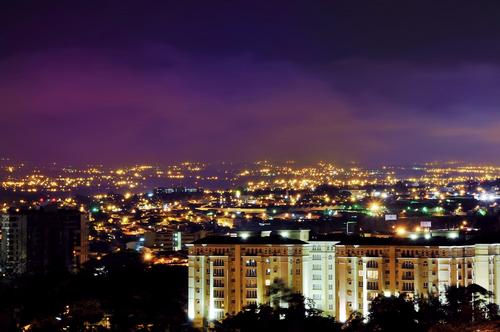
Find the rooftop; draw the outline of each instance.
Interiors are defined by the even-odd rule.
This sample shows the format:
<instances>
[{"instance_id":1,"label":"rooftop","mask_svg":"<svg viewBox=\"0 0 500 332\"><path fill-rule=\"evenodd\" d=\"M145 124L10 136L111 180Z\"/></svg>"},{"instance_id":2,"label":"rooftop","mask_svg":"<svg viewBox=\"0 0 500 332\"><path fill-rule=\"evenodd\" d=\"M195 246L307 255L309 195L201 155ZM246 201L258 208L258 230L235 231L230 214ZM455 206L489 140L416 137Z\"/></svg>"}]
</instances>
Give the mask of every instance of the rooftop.
<instances>
[{"instance_id":1,"label":"rooftop","mask_svg":"<svg viewBox=\"0 0 500 332\"><path fill-rule=\"evenodd\" d=\"M338 242L339 245L362 245L385 246L459 246L479 244L487 244L500 243L500 234L493 234L466 239L462 237L454 239L443 237L432 237L428 239L423 238L414 239L395 237L387 238L369 237L351 236L334 234L332 235L315 235L311 237L310 242L319 241L331 241ZM261 245L270 244L286 245L301 244L307 244L308 242L276 235L266 236L268 237L253 236L246 238L241 237L219 236L209 236L193 242L193 244L257 244Z\"/></svg>"},{"instance_id":2,"label":"rooftop","mask_svg":"<svg viewBox=\"0 0 500 332\"><path fill-rule=\"evenodd\" d=\"M268 244L292 245L303 244L308 244L305 242L300 240L292 239L280 236L256 237L252 237L244 238L240 237L220 236L209 236L193 242L192 244L238 244L242 245L246 244L250 245L255 244L263 245Z\"/></svg>"},{"instance_id":3,"label":"rooftop","mask_svg":"<svg viewBox=\"0 0 500 332\"><path fill-rule=\"evenodd\" d=\"M311 241L338 241L340 245L372 245L395 246L458 246L480 244L487 244L500 243L500 234L493 234L478 236L471 238L466 238L462 236L455 238L436 236L431 237L427 239L423 237L421 237L414 239L398 237L383 238L375 237L365 237L341 235L336 234L334 235L316 235L311 237Z\"/></svg>"}]
</instances>

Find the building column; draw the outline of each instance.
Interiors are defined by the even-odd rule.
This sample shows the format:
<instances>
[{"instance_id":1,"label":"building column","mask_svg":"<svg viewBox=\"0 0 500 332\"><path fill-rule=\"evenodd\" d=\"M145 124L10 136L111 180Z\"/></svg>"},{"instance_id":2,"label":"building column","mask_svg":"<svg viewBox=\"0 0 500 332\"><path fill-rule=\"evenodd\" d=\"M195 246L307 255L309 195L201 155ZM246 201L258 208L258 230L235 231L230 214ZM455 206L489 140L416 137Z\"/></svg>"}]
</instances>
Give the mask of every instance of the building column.
<instances>
[{"instance_id":1,"label":"building column","mask_svg":"<svg viewBox=\"0 0 500 332\"><path fill-rule=\"evenodd\" d=\"M362 281L363 285L362 294L362 304L363 316L366 317L368 313L368 309L367 288L367 274L366 265L366 261L363 257L362 268L363 268L362 275Z\"/></svg>"}]
</instances>

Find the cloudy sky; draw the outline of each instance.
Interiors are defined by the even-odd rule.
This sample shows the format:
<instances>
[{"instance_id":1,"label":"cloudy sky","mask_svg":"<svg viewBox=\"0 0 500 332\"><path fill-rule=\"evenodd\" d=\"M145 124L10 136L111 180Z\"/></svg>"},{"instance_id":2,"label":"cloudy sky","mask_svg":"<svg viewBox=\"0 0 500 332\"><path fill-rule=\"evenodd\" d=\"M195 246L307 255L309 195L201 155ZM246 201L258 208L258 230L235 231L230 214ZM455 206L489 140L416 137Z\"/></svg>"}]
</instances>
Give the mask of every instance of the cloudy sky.
<instances>
[{"instance_id":1,"label":"cloudy sky","mask_svg":"<svg viewBox=\"0 0 500 332\"><path fill-rule=\"evenodd\" d=\"M171 162L183 160L242 161L261 159L312 161L330 160L342 163L353 160L368 164L393 163L401 164L439 160L458 160L482 163L500 163L500 2L496 1L196 1L19 1L0 2L0 156L36 162L88 163L97 162L116 164L143 162Z\"/></svg>"}]
</instances>

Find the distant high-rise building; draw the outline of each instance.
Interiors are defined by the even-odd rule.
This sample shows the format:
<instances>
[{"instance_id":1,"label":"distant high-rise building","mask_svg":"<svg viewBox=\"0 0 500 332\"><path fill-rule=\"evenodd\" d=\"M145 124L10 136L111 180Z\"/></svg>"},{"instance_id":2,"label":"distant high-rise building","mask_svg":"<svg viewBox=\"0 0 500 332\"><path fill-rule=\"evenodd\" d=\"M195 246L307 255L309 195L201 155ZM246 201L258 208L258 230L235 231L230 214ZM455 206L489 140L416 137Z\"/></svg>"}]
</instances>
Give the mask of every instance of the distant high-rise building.
<instances>
[{"instance_id":1,"label":"distant high-rise building","mask_svg":"<svg viewBox=\"0 0 500 332\"><path fill-rule=\"evenodd\" d=\"M42 208L38 210L31 210L11 211L1 216L1 226L2 234L0 260L0 266L3 273L10 275L29 273L76 272L87 259L88 255L88 224L86 216L77 210L67 210L51 208Z\"/></svg>"}]
</instances>

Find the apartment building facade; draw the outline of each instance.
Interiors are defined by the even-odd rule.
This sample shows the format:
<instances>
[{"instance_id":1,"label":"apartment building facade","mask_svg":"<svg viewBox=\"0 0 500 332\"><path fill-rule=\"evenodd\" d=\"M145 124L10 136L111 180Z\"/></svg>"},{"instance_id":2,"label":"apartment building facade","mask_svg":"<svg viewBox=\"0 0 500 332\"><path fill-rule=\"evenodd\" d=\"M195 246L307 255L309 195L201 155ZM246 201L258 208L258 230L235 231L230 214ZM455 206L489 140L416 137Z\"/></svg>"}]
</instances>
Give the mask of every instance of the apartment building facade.
<instances>
[{"instance_id":1,"label":"apartment building facade","mask_svg":"<svg viewBox=\"0 0 500 332\"><path fill-rule=\"evenodd\" d=\"M244 240L238 237L209 237L200 240L189 246L189 253L188 314L195 326L200 326L209 321L223 319L226 314L235 314L248 305L263 303L269 298L267 292L271 283L278 279L282 281L287 287L301 293L305 279L309 279L304 275L304 267L309 264L304 259L308 260L307 247L305 242L298 240L282 238L255 238Z\"/></svg>"},{"instance_id":2,"label":"apartment building facade","mask_svg":"<svg viewBox=\"0 0 500 332\"><path fill-rule=\"evenodd\" d=\"M223 319L228 314L235 314L249 304L269 303L268 289L275 280L282 280L285 285L313 300L314 306L326 314L345 322L353 312L368 313L371 301L377 296L387 296L405 293L414 296L442 295L448 286L465 286L477 284L494 293L493 301L500 305L500 244L442 243L438 241L396 241L392 239L369 239L347 240L312 239L307 242L298 240L268 236L244 239L224 237L202 239L189 246L189 315L197 327L210 321Z\"/></svg>"}]
</instances>

